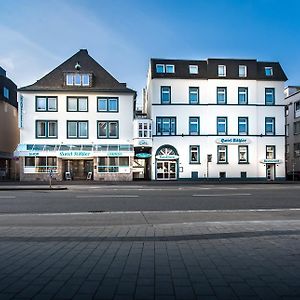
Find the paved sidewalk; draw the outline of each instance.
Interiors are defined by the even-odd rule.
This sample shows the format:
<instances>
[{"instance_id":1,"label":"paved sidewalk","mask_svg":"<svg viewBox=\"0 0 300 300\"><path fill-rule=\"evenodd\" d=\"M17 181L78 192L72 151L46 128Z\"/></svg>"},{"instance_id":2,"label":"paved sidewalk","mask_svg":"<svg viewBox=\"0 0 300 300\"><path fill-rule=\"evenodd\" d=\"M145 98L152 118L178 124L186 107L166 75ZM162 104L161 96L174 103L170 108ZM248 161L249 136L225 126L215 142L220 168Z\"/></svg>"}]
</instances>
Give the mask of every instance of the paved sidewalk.
<instances>
[{"instance_id":1,"label":"paved sidewalk","mask_svg":"<svg viewBox=\"0 0 300 300\"><path fill-rule=\"evenodd\" d=\"M97 227L16 227L0 226L0 299L166 299L300 299L300 221L295 221L225 222L207 222L186 224L109 226Z\"/></svg>"}]
</instances>

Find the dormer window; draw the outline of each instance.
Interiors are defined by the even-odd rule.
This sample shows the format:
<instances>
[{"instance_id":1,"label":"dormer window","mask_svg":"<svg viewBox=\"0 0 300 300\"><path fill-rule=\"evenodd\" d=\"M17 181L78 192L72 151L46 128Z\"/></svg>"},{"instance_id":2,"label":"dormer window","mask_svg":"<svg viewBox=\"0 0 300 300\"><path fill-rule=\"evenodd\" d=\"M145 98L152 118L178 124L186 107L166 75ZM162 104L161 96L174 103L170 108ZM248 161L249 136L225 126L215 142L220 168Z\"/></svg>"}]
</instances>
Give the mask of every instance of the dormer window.
<instances>
[{"instance_id":1,"label":"dormer window","mask_svg":"<svg viewBox=\"0 0 300 300\"><path fill-rule=\"evenodd\" d=\"M156 64L156 72L159 73L165 73L165 65L163 64Z\"/></svg>"},{"instance_id":2,"label":"dormer window","mask_svg":"<svg viewBox=\"0 0 300 300\"><path fill-rule=\"evenodd\" d=\"M243 65L239 65L239 77L247 77L247 66Z\"/></svg>"},{"instance_id":3,"label":"dormer window","mask_svg":"<svg viewBox=\"0 0 300 300\"><path fill-rule=\"evenodd\" d=\"M273 68L271 67L265 67L265 75L268 76L273 76Z\"/></svg>"},{"instance_id":4,"label":"dormer window","mask_svg":"<svg viewBox=\"0 0 300 300\"><path fill-rule=\"evenodd\" d=\"M198 74L198 65L189 65L189 73L192 74Z\"/></svg>"},{"instance_id":5,"label":"dormer window","mask_svg":"<svg viewBox=\"0 0 300 300\"><path fill-rule=\"evenodd\" d=\"M218 65L218 76L221 77L225 77L226 75L226 66L224 65Z\"/></svg>"},{"instance_id":6,"label":"dormer window","mask_svg":"<svg viewBox=\"0 0 300 300\"><path fill-rule=\"evenodd\" d=\"M166 73L175 73L175 66L173 65L166 65Z\"/></svg>"},{"instance_id":7,"label":"dormer window","mask_svg":"<svg viewBox=\"0 0 300 300\"><path fill-rule=\"evenodd\" d=\"M91 74L81 73L70 73L66 74L66 85L69 86L90 86L91 84Z\"/></svg>"}]
</instances>

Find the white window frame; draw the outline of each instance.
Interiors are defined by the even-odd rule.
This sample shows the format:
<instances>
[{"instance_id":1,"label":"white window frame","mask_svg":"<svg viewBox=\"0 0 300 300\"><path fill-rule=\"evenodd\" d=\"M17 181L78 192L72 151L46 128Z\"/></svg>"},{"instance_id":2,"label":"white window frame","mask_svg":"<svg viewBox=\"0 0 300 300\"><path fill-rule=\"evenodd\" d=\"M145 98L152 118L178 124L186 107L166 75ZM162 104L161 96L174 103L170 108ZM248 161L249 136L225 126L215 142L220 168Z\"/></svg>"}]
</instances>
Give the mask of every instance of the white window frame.
<instances>
[{"instance_id":1,"label":"white window frame","mask_svg":"<svg viewBox=\"0 0 300 300\"><path fill-rule=\"evenodd\" d=\"M267 66L265 68L265 76L269 76L267 77L272 76L273 76L273 67Z\"/></svg>"},{"instance_id":2,"label":"white window frame","mask_svg":"<svg viewBox=\"0 0 300 300\"><path fill-rule=\"evenodd\" d=\"M161 74L165 73L166 69L165 71L165 65L163 64L156 64L156 73ZM162 72L158 72L158 68L161 67L162 67Z\"/></svg>"},{"instance_id":3,"label":"white window frame","mask_svg":"<svg viewBox=\"0 0 300 300\"><path fill-rule=\"evenodd\" d=\"M171 64L166 64L165 68L165 72L170 74L175 73L175 65Z\"/></svg>"},{"instance_id":4,"label":"white window frame","mask_svg":"<svg viewBox=\"0 0 300 300\"><path fill-rule=\"evenodd\" d=\"M189 73L192 74L198 74L199 73L199 69L198 65L189 65Z\"/></svg>"},{"instance_id":5,"label":"white window frame","mask_svg":"<svg viewBox=\"0 0 300 300\"><path fill-rule=\"evenodd\" d=\"M226 77L226 65L218 65L218 76L221 77Z\"/></svg>"},{"instance_id":6,"label":"white window frame","mask_svg":"<svg viewBox=\"0 0 300 300\"><path fill-rule=\"evenodd\" d=\"M246 76L247 78L247 66L245 65L239 65L239 77L245 78Z\"/></svg>"}]
</instances>

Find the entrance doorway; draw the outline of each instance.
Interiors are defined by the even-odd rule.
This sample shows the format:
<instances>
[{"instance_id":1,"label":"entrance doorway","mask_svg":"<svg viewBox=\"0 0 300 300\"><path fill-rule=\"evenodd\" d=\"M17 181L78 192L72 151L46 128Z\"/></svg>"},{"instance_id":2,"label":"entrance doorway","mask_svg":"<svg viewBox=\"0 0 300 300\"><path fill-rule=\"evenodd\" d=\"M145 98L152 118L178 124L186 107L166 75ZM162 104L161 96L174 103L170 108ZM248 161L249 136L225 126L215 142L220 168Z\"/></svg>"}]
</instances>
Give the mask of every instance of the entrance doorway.
<instances>
[{"instance_id":1,"label":"entrance doorway","mask_svg":"<svg viewBox=\"0 0 300 300\"><path fill-rule=\"evenodd\" d=\"M176 180L177 178L177 161L157 161L156 165L157 175L157 180Z\"/></svg>"},{"instance_id":2,"label":"entrance doorway","mask_svg":"<svg viewBox=\"0 0 300 300\"><path fill-rule=\"evenodd\" d=\"M266 177L268 181L272 181L275 180L275 164L266 164Z\"/></svg>"},{"instance_id":3,"label":"entrance doorway","mask_svg":"<svg viewBox=\"0 0 300 300\"><path fill-rule=\"evenodd\" d=\"M93 173L93 160L63 160L64 175L66 172L70 172L70 173L72 180L86 180L87 178L88 173L91 172Z\"/></svg>"}]
</instances>

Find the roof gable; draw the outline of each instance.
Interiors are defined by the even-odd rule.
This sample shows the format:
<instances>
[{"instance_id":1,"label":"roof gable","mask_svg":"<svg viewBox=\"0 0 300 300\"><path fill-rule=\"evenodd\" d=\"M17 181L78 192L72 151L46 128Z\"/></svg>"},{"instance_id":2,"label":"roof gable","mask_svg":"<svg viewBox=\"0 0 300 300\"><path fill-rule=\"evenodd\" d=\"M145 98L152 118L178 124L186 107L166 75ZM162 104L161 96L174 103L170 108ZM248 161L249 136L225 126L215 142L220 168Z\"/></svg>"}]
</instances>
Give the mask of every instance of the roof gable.
<instances>
[{"instance_id":1,"label":"roof gable","mask_svg":"<svg viewBox=\"0 0 300 300\"><path fill-rule=\"evenodd\" d=\"M108 91L121 92L134 93L136 92L126 87L126 84L118 82L114 77L89 55L87 49L82 49L75 54L53 70L33 84L19 89L21 91L60 91L58 90L67 91L79 91L83 90L96 91ZM65 83L65 75L68 73L83 73L92 74L92 86L67 86ZM80 71L75 68L76 64L80 64Z\"/></svg>"}]
</instances>

